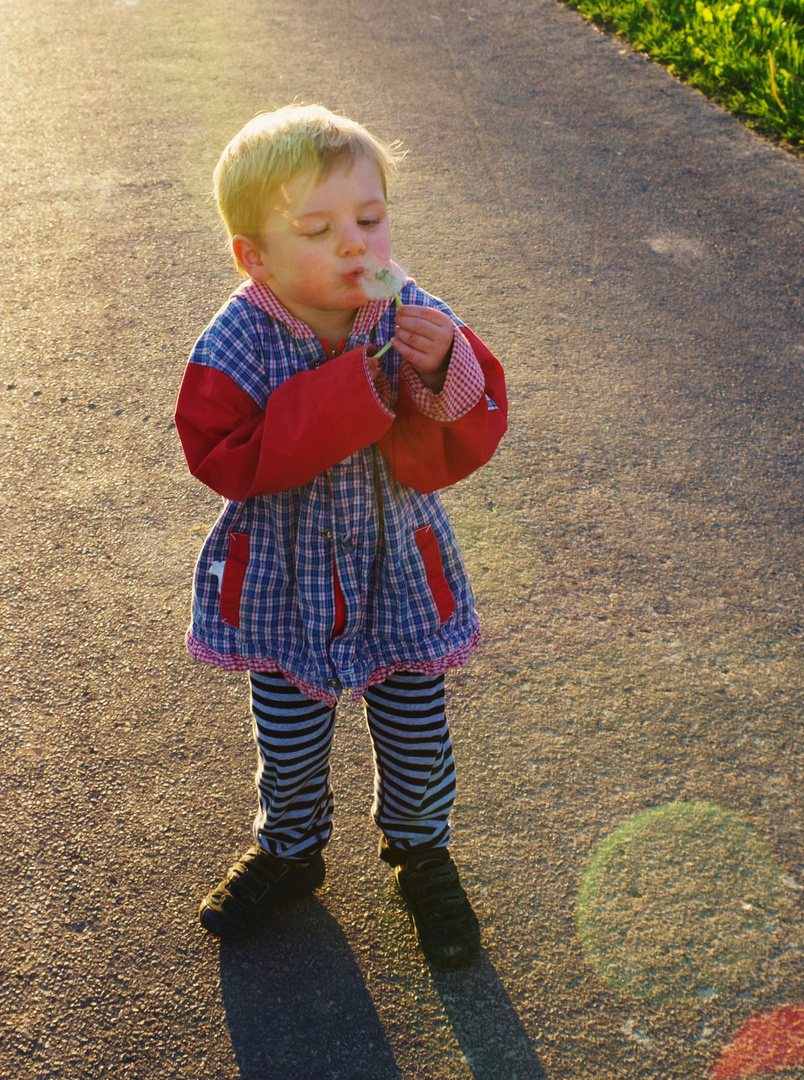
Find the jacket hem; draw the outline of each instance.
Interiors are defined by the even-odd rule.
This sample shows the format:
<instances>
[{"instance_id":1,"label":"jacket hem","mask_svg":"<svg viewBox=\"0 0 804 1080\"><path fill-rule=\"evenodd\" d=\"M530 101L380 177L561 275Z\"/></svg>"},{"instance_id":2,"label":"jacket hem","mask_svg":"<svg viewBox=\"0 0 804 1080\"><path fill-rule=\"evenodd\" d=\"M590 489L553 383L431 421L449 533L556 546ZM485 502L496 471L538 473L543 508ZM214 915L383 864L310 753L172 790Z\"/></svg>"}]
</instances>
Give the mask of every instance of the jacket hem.
<instances>
[{"instance_id":1,"label":"jacket hem","mask_svg":"<svg viewBox=\"0 0 804 1080\"><path fill-rule=\"evenodd\" d=\"M333 707L337 704L338 698L336 694L309 684L287 672L278 662L270 658L260 659L243 657L237 654L225 655L216 652L198 640L188 631L186 637L188 652L194 660L220 667L228 671L253 671L257 673L279 673L290 683L313 700L320 701ZM482 641L481 629L477 627L467 642L447 655L427 661L394 663L375 669L360 688L348 688L353 702L359 701L366 688L380 684L395 672L403 671L430 676L442 674L451 669L463 667Z\"/></svg>"}]
</instances>

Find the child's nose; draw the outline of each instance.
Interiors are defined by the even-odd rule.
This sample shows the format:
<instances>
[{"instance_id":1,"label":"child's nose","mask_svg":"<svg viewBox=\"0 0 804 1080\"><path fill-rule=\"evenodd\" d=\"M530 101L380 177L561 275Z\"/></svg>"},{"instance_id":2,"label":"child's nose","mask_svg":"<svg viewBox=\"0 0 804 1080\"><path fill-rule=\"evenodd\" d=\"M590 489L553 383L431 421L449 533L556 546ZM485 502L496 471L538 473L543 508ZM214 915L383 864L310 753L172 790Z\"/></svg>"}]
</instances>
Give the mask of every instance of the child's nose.
<instances>
[{"instance_id":1,"label":"child's nose","mask_svg":"<svg viewBox=\"0 0 804 1080\"><path fill-rule=\"evenodd\" d=\"M362 232L358 226L351 226L344 229L341 235L341 242L340 246L343 254L359 254L366 250L366 244Z\"/></svg>"}]
</instances>

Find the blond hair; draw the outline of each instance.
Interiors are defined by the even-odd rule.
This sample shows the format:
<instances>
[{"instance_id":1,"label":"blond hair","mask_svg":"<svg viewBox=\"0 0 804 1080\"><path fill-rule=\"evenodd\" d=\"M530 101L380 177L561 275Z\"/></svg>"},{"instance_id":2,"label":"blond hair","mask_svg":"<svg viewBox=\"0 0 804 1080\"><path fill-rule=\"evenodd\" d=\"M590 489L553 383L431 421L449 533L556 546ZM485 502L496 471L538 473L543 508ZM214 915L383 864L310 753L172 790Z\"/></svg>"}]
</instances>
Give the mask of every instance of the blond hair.
<instances>
[{"instance_id":1,"label":"blond hair","mask_svg":"<svg viewBox=\"0 0 804 1080\"><path fill-rule=\"evenodd\" d=\"M338 115L319 105L290 105L269 113L258 114L234 137L224 150L213 174L215 199L230 238L238 234L257 236L263 231L268 214L270 197L295 176L305 172L312 172L321 180L341 163L364 157L378 168L385 194L388 174L404 155L397 144L386 144L377 139L358 123Z\"/></svg>"}]
</instances>

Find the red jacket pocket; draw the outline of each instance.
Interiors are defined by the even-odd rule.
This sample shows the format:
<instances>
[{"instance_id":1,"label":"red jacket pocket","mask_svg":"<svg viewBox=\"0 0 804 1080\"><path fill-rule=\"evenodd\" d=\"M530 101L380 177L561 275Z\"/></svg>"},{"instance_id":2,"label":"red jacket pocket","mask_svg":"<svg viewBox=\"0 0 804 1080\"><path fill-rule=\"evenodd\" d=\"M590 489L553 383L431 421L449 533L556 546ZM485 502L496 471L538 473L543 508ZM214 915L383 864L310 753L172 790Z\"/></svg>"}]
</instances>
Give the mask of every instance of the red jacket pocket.
<instances>
[{"instance_id":1,"label":"red jacket pocket","mask_svg":"<svg viewBox=\"0 0 804 1080\"><path fill-rule=\"evenodd\" d=\"M232 532L228 535L229 551L225 564L220 593L220 612L222 620L234 628L240 628L240 602L246 570L249 559L249 534Z\"/></svg>"},{"instance_id":2,"label":"red jacket pocket","mask_svg":"<svg viewBox=\"0 0 804 1080\"><path fill-rule=\"evenodd\" d=\"M415 539L424 563L427 581L442 624L453 614L456 608L455 598L444 576L441 552L437 538L431 524L414 531Z\"/></svg>"},{"instance_id":3,"label":"red jacket pocket","mask_svg":"<svg viewBox=\"0 0 804 1080\"><path fill-rule=\"evenodd\" d=\"M345 606L345 599L340 582L334 558L333 559L333 583L335 615L334 626L332 634L333 639L342 633L345 626L346 617Z\"/></svg>"}]
</instances>

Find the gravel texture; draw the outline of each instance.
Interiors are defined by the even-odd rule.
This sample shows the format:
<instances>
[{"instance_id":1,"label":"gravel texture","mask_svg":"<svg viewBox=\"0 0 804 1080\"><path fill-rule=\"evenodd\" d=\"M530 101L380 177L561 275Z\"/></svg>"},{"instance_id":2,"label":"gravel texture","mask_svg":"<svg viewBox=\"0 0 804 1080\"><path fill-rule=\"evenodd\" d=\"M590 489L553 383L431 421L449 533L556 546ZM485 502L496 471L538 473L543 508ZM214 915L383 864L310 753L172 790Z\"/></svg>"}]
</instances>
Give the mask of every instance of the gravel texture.
<instances>
[{"instance_id":1,"label":"gravel texture","mask_svg":"<svg viewBox=\"0 0 804 1080\"><path fill-rule=\"evenodd\" d=\"M3 246L0 403L2 491L0 643L3 800L0 1074L22 1080L234 1080L686 1080L705 1076L739 1028L756 1012L804 1002L802 739L802 513L804 164L761 139L666 73L549 0L401 5L359 1L83 0L82 4L6 0L0 22ZM490 466L444 495L472 570L486 645L450 682L459 785L453 853L483 922L484 952L470 971L440 975L418 955L369 820L372 761L359 709L341 710L334 759L338 816L323 890L285 912L252 944L220 947L196 926L197 903L249 841L253 761L244 680L191 664L183 649L193 560L219 502L188 476L170 416L189 347L236 281L207 193L220 148L253 113L297 98L323 101L411 149L391 192L397 254L425 287L445 297L505 362L511 388L511 431ZM728 990L691 1000L645 999L608 984L586 959L575 921L579 889L591 858L613 831L653 806L703 802L728 812L777 869L766 942ZM695 885L667 868L639 922L660 932L696 903ZM628 936L614 902L610 937ZM711 902L722 935L735 925Z\"/></svg>"}]
</instances>

